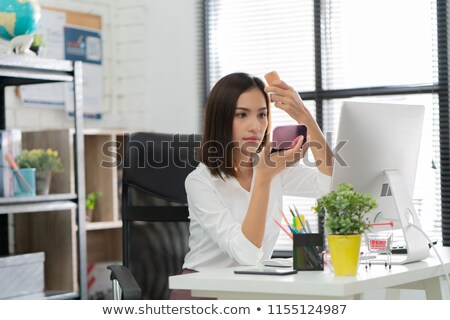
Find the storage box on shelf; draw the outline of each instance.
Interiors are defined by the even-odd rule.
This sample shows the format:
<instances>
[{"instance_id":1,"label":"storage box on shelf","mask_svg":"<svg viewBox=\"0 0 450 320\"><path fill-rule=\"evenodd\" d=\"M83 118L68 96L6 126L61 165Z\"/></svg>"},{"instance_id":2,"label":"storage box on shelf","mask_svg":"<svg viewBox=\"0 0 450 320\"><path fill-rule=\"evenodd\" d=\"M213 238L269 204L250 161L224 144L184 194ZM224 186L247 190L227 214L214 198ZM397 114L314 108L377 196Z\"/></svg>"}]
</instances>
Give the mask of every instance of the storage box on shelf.
<instances>
[{"instance_id":1,"label":"storage box on shelf","mask_svg":"<svg viewBox=\"0 0 450 320\"><path fill-rule=\"evenodd\" d=\"M81 100L82 94L81 63L20 56L7 56L0 53L0 129L6 129L5 87L9 86L56 82L74 82L74 104L75 108L74 127L71 132L64 135L63 131L44 139L37 133L24 133L22 148L47 147L55 148L61 144L67 149L59 149L66 171L56 176L49 195L17 198L0 198L0 255L21 254L36 252L45 252L44 271L45 284L43 292L30 298L49 298L54 299L87 298L87 278L85 220L84 155L84 142L82 132L82 117ZM11 281L16 277L11 273ZM18 298L26 298L29 296L19 296Z\"/></svg>"},{"instance_id":2,"label":"storage box on shelf","mask_svg":"<svg viewBox=\"0 0 450 320\"><path fill-rule=\"evenodd\" d=\"M34 253L19 255L13 255L2 257L0 257L0 299L7 299L25 295L38 294L44 291L44 265L45 257L44 252L36 252Z\"/></svg>"}]
</instances>

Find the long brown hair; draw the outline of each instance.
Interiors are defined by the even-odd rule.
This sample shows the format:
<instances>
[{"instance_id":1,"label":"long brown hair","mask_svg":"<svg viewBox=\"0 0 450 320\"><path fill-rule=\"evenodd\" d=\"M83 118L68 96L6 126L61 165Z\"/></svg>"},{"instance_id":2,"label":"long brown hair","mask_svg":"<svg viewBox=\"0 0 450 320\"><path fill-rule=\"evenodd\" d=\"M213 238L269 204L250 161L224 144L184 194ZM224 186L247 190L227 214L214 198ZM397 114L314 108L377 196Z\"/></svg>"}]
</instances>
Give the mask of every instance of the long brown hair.
<instances>
[{"instance_id":1,"label":"long brown hair","mask_svg":"<svg viewBox=\"0 0 450 320\"><path fill-rule=\"evenodd\" d=\"M267 110L268 126L261 144L263 146L268 144L269 139L268 135L270 126L269 101L268 95L264 91L264 83L261 79L252 76L246 73L232 73L220 79L212 89L206 102L204 124L204 129L201 147L198 160L206 165L214 176L219 176L223 178L222 173L226 176L235 176L235 171L233 170L232 151L233 147L232 140L232 128L237 102L241 94L254 88L258 88L263 94L266 100Z\"/></svg>"}]
</instances>

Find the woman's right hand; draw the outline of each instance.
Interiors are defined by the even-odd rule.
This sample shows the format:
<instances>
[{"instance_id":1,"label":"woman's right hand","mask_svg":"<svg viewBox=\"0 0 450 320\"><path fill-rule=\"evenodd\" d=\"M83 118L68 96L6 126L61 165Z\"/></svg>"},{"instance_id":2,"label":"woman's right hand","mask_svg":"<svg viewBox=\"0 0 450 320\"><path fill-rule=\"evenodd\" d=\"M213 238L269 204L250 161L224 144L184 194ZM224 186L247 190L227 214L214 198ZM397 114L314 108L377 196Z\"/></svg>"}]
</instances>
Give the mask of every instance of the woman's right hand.
<instances>
[{"instance_id":1,"label":"woman's right hand","mask_svg":"<svg viewBox=\"0 0 450 320\"><path fill-rule=\"evenodd\" d=\"M296 145L291 149L270 153L270 148L264 147L258 155L257 162L255 167L256 171L255 172L256 176L255 178L257 181L270 182L274 176L275 176L285 168L298 162L304 155L306 151L306 143L302 149L303 139L302 135L297 141Z\"/></svg>"},{"instance_id":2,"label":"woman's right hand","mask_svg":"<svg viewBox=\"0 0 450 320\"><path fill-rule=\"evenodd\" d=\"M270 153L270 148L263 148L259 154L255 154L254 163L254 185L246 215L242 224L242 231L246 238L256 246L261 249L264 238L265 229L266 227L268 203L270 195L271 181L274 176L281 172L284 168L297 162L303 157L305 150L302 149L303 138L299 139L294 147L288 150Z\"/></svg>"}]
</instances>

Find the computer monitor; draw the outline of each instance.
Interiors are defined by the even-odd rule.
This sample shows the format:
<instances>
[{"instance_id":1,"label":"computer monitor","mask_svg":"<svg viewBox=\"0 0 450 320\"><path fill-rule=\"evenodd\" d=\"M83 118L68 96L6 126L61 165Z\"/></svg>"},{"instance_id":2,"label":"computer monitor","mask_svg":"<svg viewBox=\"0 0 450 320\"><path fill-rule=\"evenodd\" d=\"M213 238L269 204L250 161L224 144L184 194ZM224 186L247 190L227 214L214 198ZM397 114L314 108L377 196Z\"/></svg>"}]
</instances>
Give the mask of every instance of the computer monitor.
<instances>
[{"instance_id":1,"label":"computer monitor","mask_svg":"<svg viewBox=\"0 0 450 320\"><path fill-rule=\"evenodd\" d=\"M424 116L425 106L345 101L342 107L336 143L342 145L336 153L334 161L332 183L332 191L342 182L347 182L353 185L355 191L371 194L377 201L378 207L367 214L370 223L379 224L390 222L394 223L393 227L385 225L374 226L372 231L382 231L388 229L402 229L407 249L407 254L396 262L400 264L417 261L427 258L429 254L428 242L426 238L417 228L421 229L421 225L412 201Z\"/></svg>"}]
</instances>

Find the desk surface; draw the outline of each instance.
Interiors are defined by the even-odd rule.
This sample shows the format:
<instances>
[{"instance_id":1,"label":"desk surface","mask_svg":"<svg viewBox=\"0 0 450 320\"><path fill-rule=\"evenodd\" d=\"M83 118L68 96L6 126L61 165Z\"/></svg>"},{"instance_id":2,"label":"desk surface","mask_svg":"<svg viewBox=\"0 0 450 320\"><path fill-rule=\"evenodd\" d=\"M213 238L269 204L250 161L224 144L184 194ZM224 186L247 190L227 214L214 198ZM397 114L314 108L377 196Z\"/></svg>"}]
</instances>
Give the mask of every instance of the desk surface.
<instances>
[{"instance_id":1,"label":"desk surface","mask_svg":"<svg viewBox=\"0 0 450 320\"><path fill-rule=\"evenodd\" d=\"M207 271L185 275L169 277L169 285L171 289L191 289L194 296L215 297L229 299L285 298L332 299L353 298L369 291L382 288L411 287L415 283L423 283L425 291L429 287L438 285L440 276L444 275L444 270L433 250L430 250L430 257L423 261L402 265L393 265L391 271L382 265L374 265L366 271L365 265L361 265L356 276L348 277L337 277L330 270L320 271L301 271L294 275L281 276L233 274L234 269L242 269L248 267L239 267ZM438 251L449 272L450 270L450 247L439 247ZM439 294L435 292L427 294L427 298L439 298Z\"/></svg>"}]
</instances>

